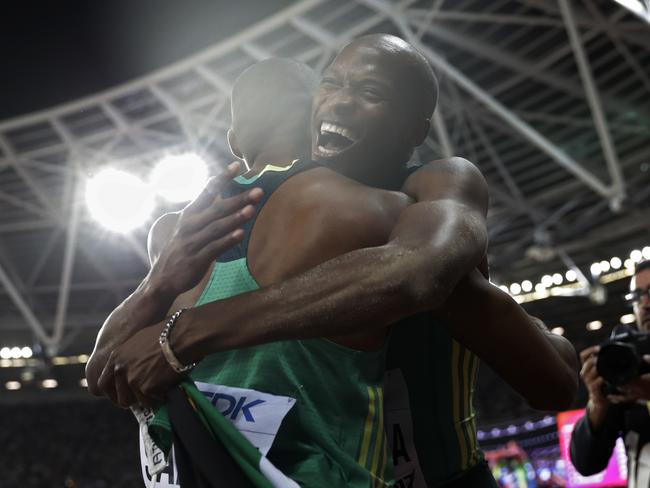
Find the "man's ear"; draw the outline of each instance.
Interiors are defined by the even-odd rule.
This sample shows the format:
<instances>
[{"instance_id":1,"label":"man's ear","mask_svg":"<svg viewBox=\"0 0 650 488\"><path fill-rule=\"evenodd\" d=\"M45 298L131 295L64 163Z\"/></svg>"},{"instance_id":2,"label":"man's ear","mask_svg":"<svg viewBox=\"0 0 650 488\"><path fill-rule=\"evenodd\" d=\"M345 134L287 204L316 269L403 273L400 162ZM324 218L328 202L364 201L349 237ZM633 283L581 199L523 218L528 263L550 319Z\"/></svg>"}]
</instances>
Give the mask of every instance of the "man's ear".
<instances>
[{"instance_id":1,"label":"man's ear","mask_svg":"<svg viewBox=\"0 0 650 488\"><path fill-rule=\"evenodd\" d=\"M414 133L415 137L413 143L413 147L417 147L421 145L425 140L429 133L431 124L430 119L424 119L420 124L420 125Z\"/></svg>"},{"instance_id":2,"label":"man's ear","mask_svg":"<svg viewBox=\"0 0 650 488\"><path fill-rule=\"evenodd\" d=\"M241 151L235 134L232 128L227 131L227 139L230 150L233 155L238 158L244 160L243 155Z\"/></svg>"}]
</instances>

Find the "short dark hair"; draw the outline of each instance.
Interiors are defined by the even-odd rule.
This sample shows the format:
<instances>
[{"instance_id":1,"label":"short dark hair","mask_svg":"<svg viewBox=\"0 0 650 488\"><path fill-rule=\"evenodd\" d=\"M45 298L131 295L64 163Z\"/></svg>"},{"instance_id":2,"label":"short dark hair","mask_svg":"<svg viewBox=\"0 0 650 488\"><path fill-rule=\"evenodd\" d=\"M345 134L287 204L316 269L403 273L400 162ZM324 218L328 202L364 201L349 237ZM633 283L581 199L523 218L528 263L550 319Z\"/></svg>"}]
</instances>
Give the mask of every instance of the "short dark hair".
<instances>
[{"instance_id":1,"label":"short dark hair","mask_svg":"<svg viewBox=\"0 0 650 488\"><path fill-rule=\"evenodd\" d=\"M643 270L650 269L650 260L645 260L636 264L634 274L636 275Z\"/></svg>"},{"instance_id":2,"label":"short dark hair","mask_svg":"<svg viewBox=\"0 0 650 488\"><path fill-rule=\"evenodd\" d=\"M244 152L252 145L262 143L269 134L273 134L280 124L305 119L304 122L308 128L311 112L311 104L313 92L318 83L318 76L309 66L291 59L279 58L272 58L251 65L239 75L233 86L231 98L232 127Z\"/></svg>"}]
</instances>

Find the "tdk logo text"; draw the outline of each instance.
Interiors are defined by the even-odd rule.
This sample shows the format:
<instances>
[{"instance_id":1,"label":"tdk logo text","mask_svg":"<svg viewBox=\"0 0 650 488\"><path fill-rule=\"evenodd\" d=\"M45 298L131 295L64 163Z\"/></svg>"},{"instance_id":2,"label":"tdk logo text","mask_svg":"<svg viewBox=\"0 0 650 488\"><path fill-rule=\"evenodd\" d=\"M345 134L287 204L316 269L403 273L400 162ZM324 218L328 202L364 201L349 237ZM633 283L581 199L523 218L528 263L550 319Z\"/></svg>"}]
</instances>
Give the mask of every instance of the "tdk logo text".
<instances>
[{"instance_id":1,"label":"tdk logo text","mask_svg":"<svg viewBox=\"0 0 650 488\"><path fill-rule=\"evenodd\" d=\"M204 391L203 393L224 417L230 417L231 420L236 420L240 413L241 413L247 422L255 422L251 409L264 403L266 403L265 400L257 399L247 402L247 396L237 397L222 393L216 393Z\"/></svg>"}]
</instances>

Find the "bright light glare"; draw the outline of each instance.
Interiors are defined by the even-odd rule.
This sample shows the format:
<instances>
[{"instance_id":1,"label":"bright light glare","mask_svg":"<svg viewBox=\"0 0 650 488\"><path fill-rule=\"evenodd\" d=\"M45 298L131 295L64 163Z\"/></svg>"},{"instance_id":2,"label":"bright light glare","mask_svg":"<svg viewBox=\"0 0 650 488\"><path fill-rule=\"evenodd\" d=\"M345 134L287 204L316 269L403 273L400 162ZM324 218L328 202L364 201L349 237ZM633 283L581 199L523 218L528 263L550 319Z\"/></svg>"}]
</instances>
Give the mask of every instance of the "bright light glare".
<instances>
[{"instance_id":1,"label":"bright light glare","mask_svg":"<svg viewBox=\"0 0 650 488\"><path fill-rule=\"evenodd\" d=\"M597 263L593 263L590 267L590 271L593 276L597 276L597 275L601 274L601 267L599 262L595 262Z\"/></svg>"},{"instance_id":2,"label":"bright light glare","mask_svg":"<svg viewBox=\"0 0 650 488\"><path fill-rule=\"evenodd\" d=\"M0 358L5 359L10 359L11 357L11 349L8 347L2 347L4 348L0 349Z\"/></svg>"},{"instance_id":3,"label":"bright light glare","mask_svg":"<svg viewBox=\"0 0 650 488\"><path fill-rule=\"evenodd\" d=\"M524 292L528 292L532 291L533 287L533 286L532 282L528 280L524 280L521 284L521 287Z\"/></svg>"},{"instance_id":4,"label":"bright light glare","mask_svg":"<svg viewBox=\"0 0 650 488\"><path fill-rule=\"evenodd\" d=\"M20 359L22 356L22 352L20 347L16 346L15 346L11 348L11 358L16 359Z\"/></svg>"},{"instance_id":5,"label":"bright light glare","mask_svg":"<svg viewBox=\"0 0 650 488\"><path fill-rule=\"evenodd\" d=\"M87 379L85 378L81 378L79 382L80 386L86 388L88 387Z\"/></svg>"},{"instance_id":6,"label":"bright light glare","mask_svg":"<svg viewBox=\"0 0 650 488\"><path fill-rule=\"evenodd\" d=\"M41 383L41 387L48 389L56 388L58 386L58 382L56 379L48 378L49 379L44 379Z\"/></svg>"},{"instance_id":7,"label":"bright light glare","mask_svg":"<svg viewBox=\"0 0 650 488\"><path fill-rule=\"evenodd\" d=\"M7 390L19 390L21 387L21 383L17 381L9 381L5 383L5 386Z\"/></svg>"},{"instance_id":8,"label":"bright light glare","mask_svg":"<svg viewBox=\"0 0 650 488\"><path fill-rule=\"evenodd\" d=\"M206 184L208 176L208 169L206 164L200 156L190 153L179 155L168 155L161 159L154 169L151 176L151 184L155 193L169 201L174 202L186 202L192 200L199 194Z\"/></svg>"},{"instance_id":9,"label":"bright light glare","mask_svg":"<svg viewBox=\"0 0 650 488\"><path fill-rule=\"evenodd\" d=\"M31 348L27 346L26 346L21 349L21 356L24 358L31 358L33 354L33 352Z\"/></svg>"},{"instance_id":10,"label":"bright light glare","mask_svg":"<svg viewBox=\"0 0 650 488\"><path fill-rule=\"evenodd\" d=\"M589 322L587 325L587 330L593 331L601 329L603 325L601 321L597 320L595 321Z\"/></svg>"},{"instance_id":11,"label":"bright light glare","mask_svg":"<svg viewBox=\"0 0 650 488\"><path fill-rule=\"evenodd\" d=\"M86 188L86 202L91 216L105 227L116 232L125 233L136 228L148 220L154 207L154 200L149 188L144 182L135 176L109 167L88 180Z\"/></svg>"},{"instance_id":12,"label":"bright light glare","mask_svg":"<svg viewBox=\"0 0 650 488\"><path fill-rule=\"evenodd\" d=\"M605 260L604 260L600 262L601 273L607 273L610 269L610 265L609 261Z\"/></svg>"},{"instance_id":13,"label":"bright light glare","mask_svg":"<svg viewBox=\"0 0 650 488\"><path fill-rule=\"evenodd\" d=\"M642 251L637 249L635 249L630 253L630 257L633 261L637 263L641 261L642 261L643 257Z\"/></svg>"},{"instance_id":14,"label":"bright light glare","mask_svg":"<svg viewBox=\"0 0 650 488\"><path fill-rule=\"evenodd\" d=\"M563 327L557 326L559 327L554 327L551 331L553 334L562 336L565 332L565 330Z\"/></svg>"},{"instance_id":15,"label":"bright light glare","mask_svg":"<svg viewBox=\"0 0 650 488\"><path fill-rule=\"evenodd\" d=\"M650 246L647 246L642 249L642 255L643 259L648 260L650 260Z\"/></svg>"},{"instance_id":16,"label":"bright light glare","mask_svg":"<svg viewBox=\"0 0 650 488\"><path fill-rule=\"evenodd\" d=\"M548 288L552 286L553 286L554 280L553 282L553 277L549 275L546 275L541 278L541 282L544 286L544 287Z\"/></svg>"},{"instance_id":17,"label":"bright light glare","mask_svg":"<svg viewBox=\"0 0 650 488\"><path fill-rule=\"evenodd\" d=\"M622 316L621 315L620 322L623 324L631 324L635 322L636 322L636 318L634 314L626 314Z\"/></svg>"},{"instance_id":18,"label":"bright light glare","mask_svg":"<svg viewBox=\"0 0 650 488\"><path fill-rule=\"evenodd\" d=\"M577 274L572 268L565 273L565 277L567 281L571 282L576 281L577 278Z\"/></svg>"},{"instance_id":19,"label":"bright light glare","mask_svg":"<svg viewBox=\"0 0 650 488\"><path fill-rule=\"evenodd\" d=\"M622 265L622 263L621 259L617 257L613 257L610 261L611 268L616 269L620 269Z\"/></svg>"},{"instance_id":20,"label":"bright light glare","mask_svg":"<svg viewBox=\"0 0 650 488\"><path fill-rule=\"evenodd\" d=\"M553 283L556 285L561 285L563 281L563 278L561 274L560 273L556 273L552 275Z\"/></svg>"},{"instance_id":21,"label":"bright light glare","mask_svg":"<svg viewBox=\"0 0 650 488\"><path fill-rule=\"evenodd\" d=\"M514 283L510 285L510 292L514 295L516 295L520 293L521 291L521 287L518 283Z\"/></svg>"}]
</instances>

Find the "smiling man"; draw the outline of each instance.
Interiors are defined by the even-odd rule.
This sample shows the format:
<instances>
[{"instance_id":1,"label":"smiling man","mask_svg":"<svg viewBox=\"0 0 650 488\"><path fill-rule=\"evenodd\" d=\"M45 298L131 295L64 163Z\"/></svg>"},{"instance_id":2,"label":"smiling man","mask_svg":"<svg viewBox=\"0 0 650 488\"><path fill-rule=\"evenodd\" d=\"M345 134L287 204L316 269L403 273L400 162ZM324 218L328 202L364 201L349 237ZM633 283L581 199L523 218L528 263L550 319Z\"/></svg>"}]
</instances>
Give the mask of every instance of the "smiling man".
<instances>
[{"instance_id":1,"label":"smiling man","mask_svg":"<svg viewBox=\"0 0 650 488\"><path fill-rule=\"evenodd\" d=\"M566 407L575 391L575 375L571 368L573 350L565 340L544 331L509 297L490 285L475 268L485 259L487 190L480 172L468 161L458 158L433 162L410 172L405 167L413 151L426 137L437 94L435 79L424 57L403 40L387 35L372 35L355 40L342 50L327 71L313 99L312 138L314 159L335 172L321 168L297 174L279 186L258 216L249 246L250 272L262 289L186 310L176 322L170 345L182 364L188 364L218 352L270 342L326 337L342 346L359 350L377 350L384 342L386 328L401 319L420 314L397 325L390 335L389 362L394 369L384 389L394 398L387 424L392 440L393 461L404 482L417 486L436 486L449 482L459 486L495 486L477 448L471 397L477 362L469 346L539 409ZM141 311L137 320L130 321L129 332L113 342L113 348L96 348L98 360L89 364L89 385L102 392L120 390L144 397L158 396L180 379L168 365L156 341L164 324L145 327L156 321ZM151 282L133 302L146 303L162 283ZM382 398L379 390L367 399L375 404ZM445 320L435 322L431 310L438 310ZM108 382L96 385L101 370ZM362 247L351 251L344 242ZM367 454L358 460L373 463ZM374 416L368 425L380 423Z\"/></svg>"}]
</instances>

